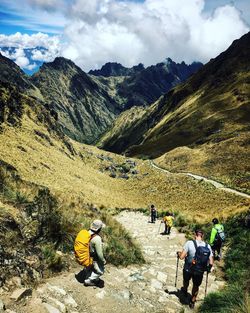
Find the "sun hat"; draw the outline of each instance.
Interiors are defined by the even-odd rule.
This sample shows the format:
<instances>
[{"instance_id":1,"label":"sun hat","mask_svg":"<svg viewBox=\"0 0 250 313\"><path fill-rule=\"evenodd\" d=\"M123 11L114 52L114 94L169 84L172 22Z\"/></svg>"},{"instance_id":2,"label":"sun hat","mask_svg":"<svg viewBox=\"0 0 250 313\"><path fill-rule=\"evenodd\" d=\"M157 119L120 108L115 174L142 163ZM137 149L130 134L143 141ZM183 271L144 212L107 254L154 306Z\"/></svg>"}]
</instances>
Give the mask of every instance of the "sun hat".
<instances>
[{"instance_id":1,"label":"sun hat","mask_svg":"<svg viewBox=\"0 0 250 313\"><path fill-rule=\"evenodd\" d=\"M100 220L95 220L91 223L90 230L95 231L101 230L100 229L105 227L106 225Z\"/></svg>"}]
</instances>

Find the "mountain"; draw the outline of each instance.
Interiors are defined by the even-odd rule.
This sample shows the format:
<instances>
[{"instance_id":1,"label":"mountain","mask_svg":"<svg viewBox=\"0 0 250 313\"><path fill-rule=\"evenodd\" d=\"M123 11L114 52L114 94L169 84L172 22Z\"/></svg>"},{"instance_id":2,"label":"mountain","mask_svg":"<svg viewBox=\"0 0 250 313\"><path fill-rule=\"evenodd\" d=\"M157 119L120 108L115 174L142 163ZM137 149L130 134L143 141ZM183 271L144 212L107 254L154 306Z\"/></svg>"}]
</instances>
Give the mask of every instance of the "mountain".
<instances>
[{"instance_id":1,"label":"mountain","mask_svg":"<svg viewBox=\"0 0 250 313\"><path fill-rule=\"evenodd\" d=\"M123 66L119 63L113 62L109 62L102 66L103 67L99 70L93 70L89 71L90 76L91 75L98 76L110 77L111 76L130 76L144 69L144 67L141 63L136 66L134 66L131 68L127 68Z\"/></svg>"},{"instance_id":2,"label":"mountain","mask_svg":"<svg viewBox=\"0 0 250 313\"><path fill-rule=\"evenodd\" d=\"M103 75L108 78L120 77L125 75L126 77L121 81L118 80L115 84L116 92L116 96L114 99L118 102L122 103L123 110L126 110L134 106L147 106L158 99L162 95L178 84L184 81L195 72L202 67L202 63L198 62L195 62L190 65L188 65L183 62L179 64L169 58L164 62L144 68L143 64L140 64L129 69L124 67L120 64L114 63L108 63L102 67L102 69L98 71L91 71L90 74L95 75L99 78Z\"/></svg>"},{"instance_id":3,"label":"mountain","mask_svg":"<svg viewBox=\"0 0 250 313\"><path fill-rule=\"evenodd\" d=\"M59 122L64 132L72 138L82 142L91 143L95 142L98 137L103 133L120 112L120 109L104 88L85 73L71 61L63 58L58 57L52 62L43 64L38 72L31 77L32 82L41 92L45 101L48 103L51 108L57 112Z\"/></svg>"},{"instance_id":4,"label":"mountain","mask_svg":"<svg viewBox=\"0 0 250 313\"><path fill-rule=\"evenodd\" d=\"M89 75L84 72L71 61L61 57L57 57L53 62L45 63L40 67L39 71L32 76L30 80L41 92L43 100L48 103L51 109L57 112L59 122L65 134L78 141L88 143L95 143L100 137L104 133L110 128L113 122L121 112L135 105L148 105L160 95L176 84L183 80L199 67L202 64L197 64L189 66L183 64L177 64L170 60L167 64L158 65L154 67L146 69L140 64L130 69L126 68L119 64L115 63L107 63L100 71L105 76L93 75ZM147 90L151 90L150 94Z\"/></svg>"},{"instance_id":5,"label":"mountain","mask_svg":"<svg viewBox=\"0 0 250 313\"><path fill-rule=\"evenodd\" d=\"M21 68L12 61L0 53L0 77L2 82L6 82L18 86L19 89L24 90L31 87L31 82L30 84L29 77L20 69Z\"/></svg>"},{"instance_id":6,"label":"mountain","mask_svg":"<svg viewBox=\"0 0 250 313\"><path fill-rule=\"evenodd\" d=\"M249 189L247 164L250 164L249 153L249 143L250 101L250 32L235 42L224 52L208 63L184 83L171 90L155 103L145 110L144 114L130 124L128 128L122 128L123 120L119 121L121 131L111 134L110 141L107 134L104 143L99 146L113 151L126 152L127 155L154 158L162 156L159 160L160 164L175 170L192 171L209 176L213 175L223 181L243 189ZM116 124L116 129L120 127Z\"/></svg>"}]
</instances>

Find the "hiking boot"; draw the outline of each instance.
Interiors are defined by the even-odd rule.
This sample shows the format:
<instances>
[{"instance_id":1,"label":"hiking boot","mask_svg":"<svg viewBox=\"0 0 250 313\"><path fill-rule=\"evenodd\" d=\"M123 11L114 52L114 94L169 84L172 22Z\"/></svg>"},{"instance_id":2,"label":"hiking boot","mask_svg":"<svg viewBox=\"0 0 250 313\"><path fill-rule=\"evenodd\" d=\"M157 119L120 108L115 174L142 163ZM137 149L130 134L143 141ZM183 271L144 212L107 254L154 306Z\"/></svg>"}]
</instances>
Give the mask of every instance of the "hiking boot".
<instances>
[{"instance_id":1,"label":"hiking boot","mask_svg":"<svg viewBox=\"0 0 250 313\"><path fill-rule=\"evenodd\" d=\"M191 300L190 299L189 305L190 309L194 309L195 303L196 302L194 302Z\"/></svg>"},{"instance_id":2,"label":"hiking boot","mask_svg":"<svg viewBox=\"0 0 250 313\"><path fill-rule=\"evenodd\" d=\"M96 286L97 281L95 280L86 279L85 281L84 279L84 286Z\"/></svg>"}]
</instances>

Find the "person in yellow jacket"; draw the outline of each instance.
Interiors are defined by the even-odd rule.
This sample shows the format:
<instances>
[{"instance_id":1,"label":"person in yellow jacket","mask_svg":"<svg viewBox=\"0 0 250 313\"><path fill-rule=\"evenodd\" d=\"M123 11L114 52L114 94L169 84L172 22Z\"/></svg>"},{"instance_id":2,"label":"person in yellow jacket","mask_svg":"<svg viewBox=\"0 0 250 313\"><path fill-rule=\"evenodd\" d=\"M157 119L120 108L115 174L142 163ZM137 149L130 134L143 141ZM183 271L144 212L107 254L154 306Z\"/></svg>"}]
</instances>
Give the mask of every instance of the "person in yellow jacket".
<instances>
[{"instance_id":1,"label":"person in yellow jacket","mask_svg":"<svg viewBox=\"0 0 250 313\"><path fill-rule=\"evenodd\" d=\"M78 263L82 265L85 269L87 273L88 278L84 280L84 286L96 286L100 280L100 276L104 274L104 266L106 263L103 253L103 245L102 240L99 234L102 229L106 225L102 221L98 220L94 220L91 225L89 230L81 230L78 234L75 240L74 249L76 259Z\"/></svg>"},{"instance_id":2,"label":"person in yellow jacket","mask_svg":"<svg viewBox=\"0 0 250 313\"><path fill-rule=\"evenodd\" d=\"M174 217L173 216L170 212L166 212L166 214L163 218L163 221L162 221L165 225L165 229L164 234L169 235L170 235L171 229L172 225L173 227L173 223Z\"/></svg>"}]
</instances>

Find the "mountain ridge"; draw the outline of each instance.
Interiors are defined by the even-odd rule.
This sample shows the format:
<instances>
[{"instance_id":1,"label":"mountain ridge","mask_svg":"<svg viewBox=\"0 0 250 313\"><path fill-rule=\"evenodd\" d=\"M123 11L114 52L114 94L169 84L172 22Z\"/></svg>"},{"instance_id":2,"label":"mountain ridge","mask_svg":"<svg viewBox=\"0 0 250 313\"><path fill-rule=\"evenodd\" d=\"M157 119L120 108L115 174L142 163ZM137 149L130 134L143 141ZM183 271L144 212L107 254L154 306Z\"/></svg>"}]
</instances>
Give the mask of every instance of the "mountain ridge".
<instances>
[{"instance_id":1,"label":"mountain ridge","mask_svg":"<svg viewBox=\"0 0 250 313\"><path fill-rule=\"evenodd\" d=\"M106 134L105 141L100 143L99 147L131 156L147 158L159 158L160 165L178 171L188 171L205 176L213 175L218 180L245 191L250 189L247 166L250 161L248 147L249 124L250 74L250 32L241 38L233 42L231 46L217 57L209 62L185 82L177 86L145 110L143 116L136 119L125 129L119 132L119 125L116 125L116 131L110 130L110 135ZM241 162L234 163L237 157ZM123 121L119 120L120 124L123 125Z\"/></svg>"}]
</instances>

